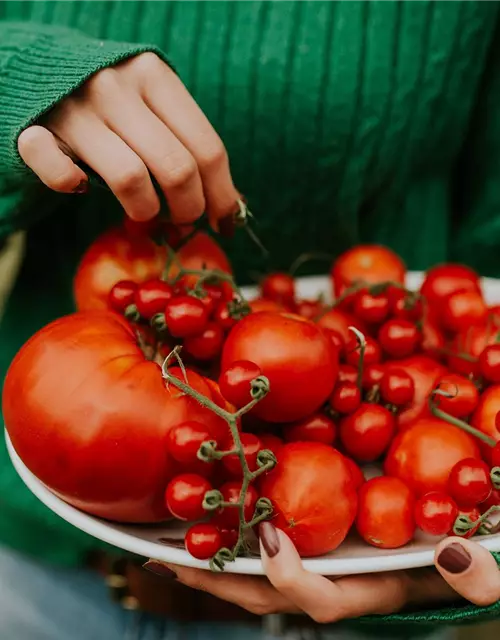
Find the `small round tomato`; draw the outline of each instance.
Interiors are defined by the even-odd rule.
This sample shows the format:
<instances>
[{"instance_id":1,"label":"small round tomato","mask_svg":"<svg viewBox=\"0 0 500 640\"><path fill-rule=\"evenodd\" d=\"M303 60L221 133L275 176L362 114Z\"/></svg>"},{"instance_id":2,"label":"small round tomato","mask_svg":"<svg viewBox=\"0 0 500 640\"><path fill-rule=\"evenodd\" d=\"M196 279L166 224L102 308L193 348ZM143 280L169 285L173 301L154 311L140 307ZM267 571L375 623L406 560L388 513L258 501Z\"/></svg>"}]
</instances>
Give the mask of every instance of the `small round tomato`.
<instances>
[{"instance_id":1,"label":"small round tomato","mask_svg":"<svg viewBox=\"0 0 500 640\"><path fill-rule=\"evenodd\" d=\"M471 269L463 265L450 263L436 266L427 271L425 278L420 290L421 293L426 299L428 306L434 310L438 317L441 313L441 306L446 296L458 291L480 291L480 283L478 274Z\"/></svg>"},{"instance_id":2,"label":"small round tomato","mask_svg":"<svg viewBox=\"0 0 500 640\"><path fill-rule=\"evenodd\" d=\"M137 289L137 285L131 281L120 281L114 285L109 294L108 301L110 308L120 313L124 313L127 308L128 307L135 302L135 293Z\"/></svg>"},{"instance_id":3,"label":"small round tomato","mask_svg":"<svg viewBox=\"0 0 500 640\"><path fill-rule=\"evenodd\" d=\"M226 370L238 361L248 360L256 363L270 382L270 391L266 397L254 407L253 414L268 422L293 422L309 415L324 404L332 391L337 378L338 368L338 356L330 341L318 325L299 316L286 313L262 312L248 315L237 323L228 335L222 353L222 371Z\"/></svg>"},{"instance_id":4,"label":"small round tomato","mask_svg":"<svg viewBox=\"0 0 500 640\"><path fill-rule=\"evenodd\" d=\"M173 289L170 284L160 279L152 279L140 284L137 288L134 300L138 311L142 318L149 320L154 316L164 311L167 301L173 297Z\"/></svg>"},{"instance_id":5,"label":"small round tomato","mask_svg":"<svg viewBox=\"0 0 500 640\"><path fill-rule=\"evenodd\" d=\"M491 322L481 325L475 325L463 330L456 335L450 346L450 354L447 361L449 369L466 377L472 376L476 378L480 375L479 364L479 357L487 345L495 343L498 331Z\"/></svg>"},{"instance_id":6,"label":"small round tomato","mask_svg":"<svg viewBox=\"0 0 500 640\"><path fill-rule=\"evenodd\" d=\"M220 354L224 339L224 334L222 328L216 322L208 322L205 328L200 334L187 336L184 341L183 346L186 352L198 361L210 361Z\"/></svg>"},{"instance_id":7,"label":"small round tomato","mask_svg":"<svg viewBox=\"0 0 500 640\"><path fill-rule=\"evenodd\" d=\"M332 445L335 440L337 431L335 423L325 415L321 413L315 413L308 417L284 427L284 436L286 442L304 441L320 442L325 444Z\"/></svg>"},{"instance_id":8,"label":"small round tomato","mask_svg":"<svg viewBox=\"0 0 500 640\"><path fill-rule=\"evenodd\" d=\"M293 304L295 300L296 291L295 290L295 281L293 277L286 273L274 273L265 277L261 284L261 293L264 298L270 300L286 305Z\"/></svg>"},{"instance_id":9,"label":"small round tomato","mask_svg":"<svg viewBox=\"0 0 500 640\"><path fill-rule=\"evenodd\" d=\"M358 491L360 487L364 484L365 478L363 473L360 467L348 456L344 456L346 462L349 468L352 477L354 489Z\"/></svg>"},{"instance_id":10,"label":"small round tomato","mask_svg":"<svg viewBox=\"0 0 500 640\"><path fill-rule=\"evenodd\" d=\"M491 457L492 467L500 467L500 442L496 442L498 443L493 447L491 454Z\"/></svg>"},{"instance_id":11,"label":"small round tomato","mask_svg":"<svg viewBox=\"0 0 500 640\"><path fill-rule=\"evenodd\" d=\"M362 290L356 294L354 302L353 311L356 316L368 324L378 324L382 322L387 318L389 311L389 300L386 294L383 293L376 295L371 294L368 290Z\"/></svg>"},{"instance_id":12,"label":"small round tomato","mask_svg":"<svg viewBox=\"0 0 500 640\"><path fill-rule=\"evenodd\" d=\"M290 537L301 557L310 557L325 554L337 548L344 540L353 523L356 512L357 498L352 475L345 457L332 447L316 442L293 442L285 445L277 455L278 463L274 469L262 477L261 486L262 495L270 499L273 505L273 523Z\"/></svg>"},{"instance_id":13,"label":"small round tomato","mask_svg":"<svg viewBox=\"0 0 500 640\"><path fill-rule=\"evenodd\" d=\"M443 327L450 332L456 332L475 324L480 324L487 318L488 309L481 292L477 291L458 291L448 295L441 303L441 311L440 320Z\"/></svg>"},{"instance_id":14,"label":"small round tomato","mask_svg":"<svg viewBox=\"0 0 500 640\"><path fill-rule=\"evenodd\" d=\"M442 411L458 418L463 418L470 415L475 409L479 400L479 393L475 384L470 380L457 374L449 373L439 379L436 385L441 391L448 393L452 397L446 397L440 395L436 396L436 402Z\"/></svg>"},{"instance_id":15,"label":"small round tomato","mask_svg":"<svg viewBox=\"0 0 500 640\"><path fill-rule=\"evenodd\" d=\"M175 518L184 521L192 521L199 520L207 514L202 505L205 494L213 488L210 482L204 477L194 474L182 474L172 479L168 485L165 494L166 506Z\"/></svg>"},{"instance_id":16,"label":"small round tomato","mask_svg":"<svg viewBox=\"0 0 500 640\"><path fill-rule=\"evenodd\" d=\"M263 448L260 440L256 435L249 433L240 433L240 439L247 464L251 473L257 469L257 454ZM242 473L241 463L238 454L232 454L222 458L222 463L225 468L232 476L241 477ZM234 449L234 442L231 437L231 443L225 447L225 450L230 450Z\"/></svg>"},{"instance_id":17,"label":"small round tomato","mask_svg":"<svg viewBox=\"0 0 500 640\"><path fill-rule=\"evenodd\" d=\"M413 494L404 482L396 478L383 476L370 479L362 485L358 493L359 502L356 523L356 528L361 537L368 543L378 548L389 549L399 548L410 542L414 535L416 526L414 517L415 501Z\"/></svg>"},{"instance_id":18,"label":"small round tomato","mask_svg":"<svg viewBox=\"0 0 500 640\"><path fill-rule=\"evenodd\" d=\"M252 399L251 392L251 382L262 374L261 368L251 361L242 360L235 362L229 367L223 371L219 379L219 384L221 392L225 399L238 408L245 406L250 403Z\"/></svg>"},{"instance_id":19,"label":"small round tomato","mask_svg":"<svg viewBox=\"0 0 500 640\"><path fill-rule=\"evenodd\" d=\"M201 300L189 295L179 295L169 300L166 305L165 310L165 319L167 327L171 335L177 338L183 338L202 333L207 325L209 315L205 306Z\"/></svg>"},{"instance_id":20,"label":"small round tomato","mask_svg":"<svg viewBox=\"0 0 500 640\"><path fill-rule=\"evenodd\" d=\"M479 357L479 367L481 375L490 383L500 383L500 344L495 344L486 347Z\"/></svg>"},{"instance_id":21,"label":"small round tomato","mask_svg":"<svg viewBox=\"0 0 500 640\"><path fill-rule=\"evenodd\" d=\"M451 470L448 482L448 491L450 496L462 507L473 507L487 500L493 488L490 477L490 470L488 466L484 461L473 458L468 458L457 462L455 466Z\"/></svg>"},{"instance_id":22,"label":"small round tomato","mask_svg":"<svg viewBox=\"0 0 500 640\"><path fill-rule=\"evenodd\" d=\"M413 400L415 392L415 385L412 377L403 369L392 368L384 374L380 384L380 392L383 400L388 403L397 407L405 406Z\"/></svg>"},{"instance_id":23,"label":"small round tomato","mask_svg":"<svg viewBox=\"0 0 500 640\"><path fill-rule=\"evenodd\" d=\"M185 542L186 550L195 558L201 560L207 560L214 556L223 545L223 539L221 533L213 524L207 523L199 523L191 527L185 534Z\"/></svg>"},{"instance_id":24,"label":"small round tomato","mask_svg":"<svg viewBox=\"0 0 500 640\"><path fill-rule=\"evenodd\" d=\"M361 393L359 388L356 383L350 382L345 382L337 385L329 399L329 403L332 409L337 412L343 414L350 414L357 410L361 403Z\"/></svg>"},{"instance_id":25,"label":"small round tomato","mask_svg":"<svg viewBox=\"0 0 500 640\"><path fill-rule=\"evenodd\" d=\"M237 543L239 535L238 530L234 529L218 528L222 539L222 547L230 549L233 549Z\"/></svg>"},{"instance_id":26,"label":"small round tomato","mask_svg":"<svg viewBox=\"0 0 500 640\"><path fill-rule=\"evenodd\" d=\"M331 341L338 355L339 359L343 357L345 349L345 342L342 336L338 331L331 329L326 328L322 328L323 332Z\"/></svg>"},{"instance_id":27,"label":"small round tomato","mask_svg":"<svg viewBox=\"0 0 500 640\"><path fill-rule=\"evenodd\" d=\"M412 294L409 294L405 291L399 288L391 287L391 292L389 296L390 302L390 312L393 317L415 322L420 321L423 316L423 305L421 299Z\"/></svg>"},{"instance_id":28,"label":"small round tomato","mask_svg":"<svg viewBox=\"0 0 500 640\"><path fill-rule=\"evenodd\" d=\"M395 419L392 413L384 407L375 404L363 403L355 412L342 420L340 424L340 438L346 452L355 460L363 462L371 462L376 460L382 455L389 445L395 433Z\"/></svg>"},{"instance_id":29,"label":"small round tomato","mask_svg":"<svg viewBox=\"0 0 500 640\"><path fill-rule=\"evenodd\" d=\"M256 298L248 302L252 313L256 313L264 311L279 312L286 311L286 307L283 305L275 301L262 298Z\"/></svg>"},{"instance_id":30,"label":"small round tomato","mask_svg":"<svg viewBox=\"0 0 500 640\"><path fill-rule=\"evenodd\" d=\"M237 320L231 316L230 310L227 301L223 301L218 304L215 308L212 315L213 320L225 331L229 331L236 323Z\"/></svg>"},{"instance_id":31,"label":"small round tomato","mask_svg":"<svg viewBox=\"0 0 500 640\"><path fill-rule=\"evenodd\" d=\"M374 339L369 336L365 336L365 347L363 365L369 365L378 363L382 360L382 355L380 345ZM357 368L359 365L361 354L361 348L356 337L352 337L347 343L345 349L345 358L347 363Z\"/></svg>"},{"instance_id":32,"label":"small round tomato","mask_svg":"<svg viewBox=\"0 0 500 640\"><path fill-rule=\"evenodd\" d=\"M343 383L348 382L356 383L358 374L357 369L351 365L345 364L340 364L338 374L338 385Z\"/></svg>"},{"instance_id":33,"label":"small round tomato","mask_svg":"<svg viewBox=\"0 0 500 640\"><path fill-rule=\"evenodd\" d=\"M415 352L421 339L421 335L415 323L402 319L390 319L381 326L378 335L378 341L383 351L390 357L396 359L406 358Z\"/></svg>"},{"instance_id":34,"label":"small round tomato","mask_svg":"<svg viewBox=\"0 0 500 640\"><path fill-rule=\"evenodd\" d=\"M430 313L425 313L421 325L421 341L420 348L423 353L428 356L439 361L443 359L443 351L446 345L446 340L444 335L437 323L432 317Z\"/></svg>"},{"instance_id":35,"label":"small round tomato","mask_svg":"<svg viewBox=\"0 0 500 640\"><path fill-rule=\"evenodd\" d=\"M239 529L239 509L235 506L233 507L224 507L217 510L212 518L213 523L220 528L235 529ZM227 482L220 487L220 491L223 497L224 502L234 504L238 503L240 499L242 483L238 480ZM255 505L259 497L256 488L250 484L245 497L244 508L244 513L245 521L248 522L252 520L255 509Z\"/></svg>"},{"instance_id":36,"label":"small round tomato","mask_svg":"<svg viewBox=\"0 0 500 640\"><path fill-rule=\"evenodd\" d=\"M276 456L278 453L284 445L283 440L277 436L273 434L265 433L259 433L259 438L261 442L262 449L272 451Z\"/></svg>"},{"instance_id":37,"label":"small round tomato","mask_svg":"<svg viewBox=\"0 0 500 640\"><path fill-rule=\"evenodd\" d=\"M481 516L480 510L476 507L468 508L463 508L459 507L459 512L458 516L465 516L473 523L479 520ZM464 535L461 536L468 539L475 535L480 527L480 523L479 523L471 529ZM452 527L448 535L456 535Z\"/></svg>"},{"instance_id":38,"label":"small round tomato","mask_svg":"<svg viewBox=\"0 0 500 640\"><path fill-rule=\"evenodd\" d=\"M417 527L427 534L438 536L446 535L453 527L459 512L457 505L450 496L442 492L433 491L426 494L417 501L415 507L415 519Z\"/></svg>"},{"instance_id":39,"label":"small round tomato","mask_svg":"<svg viewBox=\"0 0 500 640\"><path fill-rule=\"evenodd\" d=\"M481 395L477 406L472 416L470 421L473 426L492 438L496 442L500 442L500 432L496 426L496 416L500 409L500 385L493 385L485 389ZM483 458L489 462L495 450L480 441L479 446L483 454Z\"/></svg>"},{"instance_id":40,"label":"small round tomato","mask_svg":"<svg viewBox=\"0 0 500 640\"><path fill-rule=\"evenodd\" d=\"M385 373L385 368L384 364L380 363L374 363L363 368L362 383L363 389L368 390L372 389L375 386L380 385L382 379Z\"/></svg>"},{"instance_id":41,"label":"small round tomato","mask_svg":"<svg viewBox=\"0 0 500 640\"><path fill-rule=\"evenodd\" d=\"M350 314L336 307L335 307L323 313L317 321L317 324L324 329L329 329L334 330L340 333L345 343L351 339L353 335L349 328L352 326L358 329L363 333L366 334L366 328L361 320Z\"/></svg>"},{"instance_id":42,"label":"small round tomato","mask_svg":"<svg viewBox=\"0 0 500 640\"><path fill-rule=\"evenodd\" d=\"M384 470L387 475L400 478L410 487L417 497L421 496L431 491L447 492L449 474L456 463L465 458L473 458L480 459L479 449L474 439L466 433L442 420L433 417L419 419L406 429L399 432L388 451L384 464Z\"/></svg>"},{"instance_id":43,"label":"small round tomato","mask_svg":"<svg viewBox=\"0 0 500 640\"><path fill-rule=\"evenodd\" d=\"M481 503L479 506L481 513L486 513L491 507L496 506L500 506L500 490L493 489L488 499Z\"/></svg>"},{"instance_id":44,"label":"small round tomato","mask_svg":"<svg viewBox=\"0 0 500 640\"><path fill-rule=\"evenodd\" d=\"M196 457L202 443L210 440L211 436L209 430L203 424L193 421L188 421L172 428L168 434L167 445L168 451L174 460L185 465L191 465L195 463L202 462Z\"/></svg>"},{"instance_id":45,"label":"small round tomato","mask_svg":"<svg viewBox=\"0 0 500 640\"><path fill-rule=\"evenodd\" d=\"M325 305L319 300L301 300L296 304L295 311L298 315L310 320L314 320L319 317L321 313L325 310Z\"/></svg>"},{"instance_id":46,"label":"small round tomato","mask_svg":"<svg viewBox=\"0 0 500 640\"><path fill-rule=\"evenodd\" d=\"M343 253L333 264L331 272L334 288L334 293L337 298L344 290L359 282L367 284L375 284L390 281L403 284L406 273L406 267L400 257L388 248L380 245L359 245Z\"/></svg>"}]
</instances>

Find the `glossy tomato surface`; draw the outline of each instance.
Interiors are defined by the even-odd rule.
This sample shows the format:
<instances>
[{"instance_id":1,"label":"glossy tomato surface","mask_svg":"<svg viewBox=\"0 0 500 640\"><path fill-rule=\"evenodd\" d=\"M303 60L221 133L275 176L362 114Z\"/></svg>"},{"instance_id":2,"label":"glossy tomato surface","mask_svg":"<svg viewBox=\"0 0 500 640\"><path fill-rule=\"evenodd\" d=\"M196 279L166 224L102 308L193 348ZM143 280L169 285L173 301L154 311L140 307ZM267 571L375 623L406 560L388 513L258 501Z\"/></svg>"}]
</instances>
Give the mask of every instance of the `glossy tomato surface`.
<instances>
[{"instance_id":1,"label":"glossy tomato surface","mask_svg":"<svg viewBox=\"0 0 500 640\"><path fill-rule=\"evenodd\" d=\"M180 394L172 385L166 386L159 366L145 358L129 325L114 312L78 312L53 322L32 337L17 354L7 374L3 395L3 414L13 446L27 467L50 489L70 504L91 514L111 520L127 522L154 522L169 517L162 495L170 479L180 471L178 465L167 451L168 434L174 426L193 420L204 424L213 439L223 439L227 433L226 424L191 398ZM190 384L205 396L211 397L210 389L202 377L193 372L188 373ZM172 368L178 378L183 374Z\"/></svg>"},{"instance_id":2,"label":"glossy tomato surface","mask_svg":"<svg viewBox=\"0 0 500 640\"><path fill-rule=\"evenodd\" d=\"M270 394L254 408L255 415L270 422L292 422L307 416L324 404L332 391L338 375L338 359L337 354L330 340L317 325L299 316L283 313L262 312L249 315L241 320L231 331L223 347L221 368L224 372L235 362L245 360L255 363L270 381Z\"/></svg>"},{"instance_id":3,"label":"glossy tomato surface","mask_svg":"<svg viewBox=\"0 0 500 640\"><path fill-rule=\"evenodd\" d=\"M428 309L430 309L432 314L438 319L445 301L446 296L459 291L469 291L480 292L480 281L477 273L465 265L452 263L448 263L434 266L427 271L420 290L426 301Z\"/></svg>"},{"instance_id":4,"label":"glossy tomato surface","mask_svg":"<svg viewBox=\"0 0 500 640\"><path fill-rule=\"evenodd\" d=\"M497 442L500 442L500 432L496 426L496 416L500 409L500 385L492 385L486 389L480 397L477 407L471 419L471 424ZM487 444L480 443L481 449L486 460L491 459L492 449Z\"/></svg>"},{"instance_id":5,"label":"glossy tomato surface","mask_svg":"<svg viewBox=\"0 0 500 640\"><path fill-rule=\"evenodd\" d=\"M421 496L430 491L439 491L446 492L450 473L455 464L465 458L481 458L478 446L472 437L458 428L436 418L431 417L420 419L407 429L399 433L394 440L388 452L384 465L385 473L390 476L398 477L407 484L417 497Z\"/></svg>"},{"instance_id":6,"label":"glossy tomato surface","mask_svg":"<svg viewBox=\"0 0 500 640\"><path fill-rule=\"evenodd\" d=\"M364 333L366 333L366 328L363 322L347 312L338 308L333 308L321 315L317 322L320 327L337 331L342 337L346 344L353 336L353 332L349 331L349 327L352 326L357 328Z\"/></svg>"},{"instance_id":7,"label":"glossy tomato surface","mask_svg":"<svg viewBox=\"0 0 500 640\"><path fill-rule=\"evenodd\" d=\"M278 463L274 470L267 474L261 482L261 494L271 500L274 507L273 524L284 531L292 540L301 556L308 557L321 555L337 548L344 540L355 518L357 506L357 497L352 474L349 465L341 454L333 448L323 444L310 442L296 442L285 445L277 454Z\"/></svg>"}]
</instances>

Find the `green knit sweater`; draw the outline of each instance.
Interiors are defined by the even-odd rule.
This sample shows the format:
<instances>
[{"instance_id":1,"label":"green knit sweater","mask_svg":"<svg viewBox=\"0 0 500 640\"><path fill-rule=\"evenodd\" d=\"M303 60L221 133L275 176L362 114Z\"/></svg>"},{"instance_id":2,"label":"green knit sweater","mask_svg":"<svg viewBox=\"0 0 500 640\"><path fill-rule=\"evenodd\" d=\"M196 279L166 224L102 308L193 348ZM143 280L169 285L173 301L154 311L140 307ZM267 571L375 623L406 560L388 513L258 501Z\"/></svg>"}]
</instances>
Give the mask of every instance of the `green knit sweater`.
<instances>
[{"instance_id":1,"label":"green knit sweater","mask_svg":"<svg viewBox=\"0 0 500 640\"><path fill-rule=\"evenodd\" d=\"M259 219L259 235L272 254L272 267L285 267L301 252L313 249L336 253L359 241L383 241L404 255L410 268L424 268L437 260L458 259L469 263L487 275L500 275L500 126L499 7L497 2L282 2L157 2L133 1L0 2L0 231L4 236L20 228L29 228L27 258L0 329L0 375L4 375L12 356L26 339L43 324L72 309L71 282L77 260L97 233L121 214L110 192L97 186L86 197L56 195L40 185L18 157L16 143L19 133L98 70L147 49L167 56L226 143L232 163L233 177ZM12 469L2 443L0 447L0 541L55 562L76 563L97 543L59 520L30 495ZM261 266L259 254L243 235L229 249L241 277ZM392 621L427 621L475 618L479 612L470 606L443 613L392 617ZM480 613L491 617L500 613L500 604Z\"/></svg>"}]
</instances>

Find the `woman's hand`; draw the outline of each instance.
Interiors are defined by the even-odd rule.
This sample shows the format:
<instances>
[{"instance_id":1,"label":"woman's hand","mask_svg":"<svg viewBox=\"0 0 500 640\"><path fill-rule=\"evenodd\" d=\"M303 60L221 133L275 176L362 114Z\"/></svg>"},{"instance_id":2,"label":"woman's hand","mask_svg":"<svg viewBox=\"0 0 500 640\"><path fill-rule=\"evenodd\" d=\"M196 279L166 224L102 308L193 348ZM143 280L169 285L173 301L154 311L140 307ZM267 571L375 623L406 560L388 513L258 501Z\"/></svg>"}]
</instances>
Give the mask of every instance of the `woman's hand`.
<instances>
[{"instance_id":1,"label":"woman's hand","mask_svg":"<svg viewBox=\"0 0 500 640\"><path fill-rule=\"evenodd\" d=\"M257 615L280 613L305 613L318 623L330 623L371 614L392 614L408 606L424 606L455 601L461 596L471 602L481 606L491 605L500 599L500 571L492 555L481 546L466 539L451 537L445 539L437 547L435 557L437 572L433 569L424 569L329 579L306 571L290 539L270 523L264 523L261 527L260 547L267 578L215 573L150 561L145 567L159 573L174 572L178 581L190 587L208 592L217 597L240 606Z\"/></svg>"},{"instance_id":2,"label":"woman's hand","mask_svg":"<svg viewBox=\"0 0 500 640\"><path fill-rule=\"evenodd\" d=\"M158 214L160 202L151 179L152 175L166 196L173 221L178 224L192 223L206 210L213 228L218 229L221 220L230 218L237 209L236 201L240 196L232 182L226 150L221 140L176 74L153 53L144 53L118 65L98 72L84 84L80 90L63 100L43 121L43 126L28 127L18 138L18 150L24 161L48 187L60 192L85 192L88 177L76 163L79 159L99 174L112 190L130 217L136 220L147 220Z\"/></svg>"}]
</instances>

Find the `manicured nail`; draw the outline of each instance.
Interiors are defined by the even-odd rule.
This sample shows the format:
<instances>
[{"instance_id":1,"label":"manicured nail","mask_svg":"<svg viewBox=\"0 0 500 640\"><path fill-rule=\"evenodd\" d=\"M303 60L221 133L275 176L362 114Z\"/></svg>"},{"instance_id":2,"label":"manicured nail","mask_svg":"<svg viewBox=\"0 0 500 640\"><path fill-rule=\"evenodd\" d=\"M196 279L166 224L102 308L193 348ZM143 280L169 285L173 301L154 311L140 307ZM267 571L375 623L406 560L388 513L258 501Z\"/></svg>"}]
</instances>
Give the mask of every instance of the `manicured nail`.
<instances>
[{"instance_id":1,"label":"manicured nail","mask_svg":"<svg viewBox=\"0 0 500 640\"><path fill-rule=\"evenodd\" d=\"M176 573L164 564L158 562L153 560L150 560L144 564L143 568L155 574L165 578L172 579L176 579L177 577Z\"/></svg>"},{"instance_id":2,"label":"manicured nail","mask_svg":"<svg viewBox=\"0 0 500 640\"><path fill-rule=\"evenodd\" d=\"M265 551L268 557L271 558L275 557L278 553L280 549L280 543L278 535L276 529L272 523L268 522L261 522L259 529L259 534Z\"/></svg>"},{"instance_id":3,"label":"manicured nail","mask_svg":"<svg viewBox=\"0 0 500 640\"><path fill-rule=\"evenodd\" d=\"M218 223L219 225L219 233L224 237L229 238L233 238L236 228L235 215L236 214L232 213L220 219Z\"/></svg>"},{"instance_id":4,"label":"manicured nail","mask_svg":"<svg viewBox=\"0 0 500 640\"><path fill-rule=\"evenodd\" d=\"M76 194L83 194L87 192L89 187L89 185L88 180L84 179L80 181L80 182L73 190L72 192Z\"/></svg>"},{"instance_id":5,"label":"manicured nail","mask_svg":"<svg viewBox=\"0 0 500 640\"><path fill-rule=\"evenodd\" d=\"M468 569L472 562L472 559L468 551L459 543L452 543L443 550L439 555L436 562L446 571L453 574L459 574L464 572Z\"/></svg>"}]
</instances>

